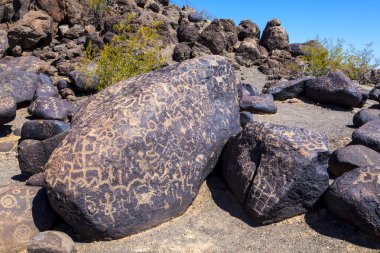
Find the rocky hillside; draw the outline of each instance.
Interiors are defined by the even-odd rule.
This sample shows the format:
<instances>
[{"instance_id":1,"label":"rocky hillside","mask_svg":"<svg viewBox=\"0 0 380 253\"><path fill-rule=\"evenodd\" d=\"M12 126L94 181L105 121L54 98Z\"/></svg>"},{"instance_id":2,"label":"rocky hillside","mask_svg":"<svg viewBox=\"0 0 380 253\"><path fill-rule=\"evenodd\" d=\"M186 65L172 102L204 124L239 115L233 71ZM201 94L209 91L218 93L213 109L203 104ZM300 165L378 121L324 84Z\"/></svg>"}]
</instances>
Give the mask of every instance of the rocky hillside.
<instances>
[{"instance_id":1,"label":"rocky hillside","mask_svg":"<svg viewBox=\"0 0 380 253\"><path fill-rule=\"evenodd\" d=\"M0 0L0 252L99 252L305 252L343 252L350 250L369 252L380 248L379 182L380 160L380 86L360 85L338 70L319 77L307 76L291 67L300 64L305 44L289 44L289 36L278 19L270 20L262 32L254 22L245 19L238 26L230 19L208 20L191 8L172 5L166 0L130 0L106 1L105 9L96 9L85 1L59 0ZM97 76L88 77L81 66L87 48L103 49L117 34L116 26L132 14L136 17L130 25L134 29L159 23L160 44L166 57L166 65L160 69L121 81L99 92L96 85ZM369 80L374 83L380 79L378 71L373 71Z\"/></svg>"}]
</instances>

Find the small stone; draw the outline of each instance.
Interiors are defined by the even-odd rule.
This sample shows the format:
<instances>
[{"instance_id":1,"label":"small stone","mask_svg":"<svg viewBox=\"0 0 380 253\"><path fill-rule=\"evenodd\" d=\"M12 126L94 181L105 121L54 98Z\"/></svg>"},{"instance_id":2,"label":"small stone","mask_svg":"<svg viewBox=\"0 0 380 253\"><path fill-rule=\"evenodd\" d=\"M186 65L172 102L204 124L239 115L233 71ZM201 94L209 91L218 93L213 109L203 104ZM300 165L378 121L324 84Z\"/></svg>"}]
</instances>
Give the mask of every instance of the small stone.
<instances>
[{"instance_id":1,"label":"small stone","mask_svg":"<svg viewBox=\"0 0 380 253\"><path fill-rule=\"evenodd\" d=\"M26 185L30 186L34 186L41 187L45 188L46 186L44 179L45 174L44 172L40 172L40 173L35 174L30 177L26 182Z\"/></svg>"},{"instance_id":2,"label":"small stone","mask_svg":"<svg viewBox=\"0 0 380 253\"><path fill-rule=\"evenodd\" d=\"M35 236L28 242L27 251L29 253L76 253L76 246L73 240L66 234L62 232L56 231L47 231L39 233Z\"/></svg>"},{"instance_id":3,"label":"small stone","mask_svg":"<svg viewBox=\"0 0 380 253\"><path fill-rule=\"evenodd\" d=\"M273 114L277 113L277 108L274 102L273 96L269 94L263 94L265 95L257 96L243 96L240 102L240 107L241 111L247 111L258 114Z\"/></svg>"},{"instance_id":4,"label":"small stone","mask_svg":"<svg viewBox=\"0 0 380 253\"><path fill-rule=\"evenodd\" d=\"M334 151L331 156L329 162L329 174L335 177L338 177L347 172L360 167L365 167L373 165L380 165L380 153L377 152L369 148L362 145L351 145Z\"/></svg>"},{"instance_id":5,"label":"small stone","mask_svg":"<svg viewBox=\"0 0 380 253\"><path fill-rule=\"evenodd\" d=\"M380 152L380 120L374 120L367 123L361 127L355 130L352 135L352 140L353 144L360 144L375 150L375 151Z\"/></svg>"},{"instance_id":6,"label":"small stone","mask_svg":"<svg viewBox=\"0 0 380 253\"><path fill-rule=\"evenodd\" d=\"M42 140L48 139L54 136L59 134L70 130L70 123L65 122L57 120L32 120L24 123L21 133L21 139L25 139Z\"/></svg>"},{"instance_id":7,"label":"small stone","mask_svg":"<svg viewBox=\"0 0 380 253\"><path fill-rule=\"evenodd\" d=\"M360 127L369 122L375 120L380 120L380 110L376 109L363 109L356 113L353 118L353 123L355 127Z\"/></svg>"},{"instance_id":8,"label":"small stone","mask_svg":"<svg viewBox=\"0 0 380 253\"><path fill-rule=\"evenodd\" d=\"M28 111L30 115L36 118L44 119L57 120L65 120L68 114L76 110L76 109L69 101L58 98L52 97L44 97L36 99L29 107Z\"/></svg>"},{"instance_id":9,"label":"small stone","mask_svg":"<svg viewBox=\"0 0 380 253\"><path fill-rule=\"evenodd\" d=\"M254 121L253 114L249 112L240 112L240 123L242 127L246 127L244 126Z\"/></svg>"}]
</instances>

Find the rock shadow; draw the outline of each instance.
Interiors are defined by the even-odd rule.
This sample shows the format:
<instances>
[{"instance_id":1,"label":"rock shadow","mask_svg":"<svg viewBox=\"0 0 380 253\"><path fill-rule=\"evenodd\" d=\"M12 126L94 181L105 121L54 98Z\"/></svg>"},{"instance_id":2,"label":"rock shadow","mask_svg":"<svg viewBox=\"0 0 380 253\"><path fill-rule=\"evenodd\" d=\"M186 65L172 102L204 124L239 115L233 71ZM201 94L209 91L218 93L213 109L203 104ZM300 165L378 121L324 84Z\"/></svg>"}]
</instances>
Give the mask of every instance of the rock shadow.
<instances>
[{"instance_id":1,"label":"rock shadow","mask_svg":"<svg viewBox=\"0 0 380 253\"><path fill-rule=\"evenodd\" d=\"M212 198L217 205L219 207L230 214L232 216L237 218L241 220L247 224L253 227L263 226L258 223L254 221L252 217L244 210L244 204L240 203L226 184L223 179L219 171L216 171L210 174L206 180L207 185L211 193Z\"/></svg>"},{"instance_id":2,"label":"rock shadow","mask_svg":"<svg viewBox=\"0 0 380 253\"><path fill-rule=\"evenodd\" d=\"M10 125L4 125L0 126L0 138L5 137L6 137L12 133L12 126Z\"/></svg>"},{"instance_id":3,"label":"rock shadow","mask_svg":"<svg viewBox=\"0 0 380 253\"><path fill-rule=\"evenodd\" d=\"M15 175L10 178L13 180L19 182L26 182L28 178L25 176L21 174L17 174L19 175Z\"/></svg>"},{"instance_id":4,"label":"rock shadow","mask_svg":"<svg viewBox=\"0 0 380 253\"><path fill-rule=\"evenodd\" d=\"M298 99L307 104L315 105L321 107L325 109L327 109L335 111L347 112L351 112L352 111L350 108L339 106L340 105L328 104L320 103L302 95L297 97Z\"/></svg>"},{"instance_id":5,"label":"rock shadow","mask_svg":"<svg viewBox=\"0 0 380 253\"><path fill-rule=\"evenodd\" d=\"M375 242L373 239L366 235L362 232L354 227L340 220L330 213L324 208L305 214L305 220L309 227L317 232L322 235L341 240L363 247L374 249L380 249L380 243Z\"/></svg>"}]
</instances>

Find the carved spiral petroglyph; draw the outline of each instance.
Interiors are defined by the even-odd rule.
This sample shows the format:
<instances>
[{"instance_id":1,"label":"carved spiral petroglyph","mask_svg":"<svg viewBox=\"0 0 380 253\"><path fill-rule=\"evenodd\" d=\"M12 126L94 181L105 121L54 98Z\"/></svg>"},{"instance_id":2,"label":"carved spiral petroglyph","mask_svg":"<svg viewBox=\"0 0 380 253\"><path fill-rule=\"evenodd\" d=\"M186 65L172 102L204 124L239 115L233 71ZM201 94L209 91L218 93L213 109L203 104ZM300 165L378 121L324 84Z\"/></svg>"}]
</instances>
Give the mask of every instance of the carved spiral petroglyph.
<instances>
[{"instance_id":1,"label":"carved spiral petroglyph","mask_svg":"<svg viewBox=\"0 0 380 253\"><path fill-rule=\"evenodd\" d=\"M46 167L46 176L51 202L64 219L79 229L83 234L96 238L117 238L146 229L168 220L184 212L196 196L200 186L215 164L225 142L240 131L236 79L232 68L223 57L210 56L167 67L162 70L132 78L114 85L93 97L74 117L71 131L52 155Z\"/></svg>"}]
</instances>

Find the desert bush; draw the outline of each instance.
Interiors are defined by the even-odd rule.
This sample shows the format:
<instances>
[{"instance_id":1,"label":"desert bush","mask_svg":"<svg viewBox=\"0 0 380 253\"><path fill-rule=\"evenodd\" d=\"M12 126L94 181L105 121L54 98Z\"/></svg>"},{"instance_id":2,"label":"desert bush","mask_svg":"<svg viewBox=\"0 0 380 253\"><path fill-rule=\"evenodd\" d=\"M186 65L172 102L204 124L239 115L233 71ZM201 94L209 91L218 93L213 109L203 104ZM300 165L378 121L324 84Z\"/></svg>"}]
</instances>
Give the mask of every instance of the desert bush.
<instances>
[{"instance_id":1,"label":"desert bush","mask_svg":"<svg viewBox=\"0 0 380 253\"><path fill-rule=\"evenodd\" d=\"M158 31L161 24L158 22L154 23L151 27L145 26L141 26L134 32L131 26L131 23L135 17L134 15L129 15L127 19L115 26L117 33L109 44L106 45L100 52L100 56L95 62L96 65L94 71L98 79L97 89L101 90L119 81L160 68L165 62L161 53L160 38ZM91 48L86 50L84 60L88 66L90 63L95 61L92 58L94 53ZM88 76L92 76L91 72Z\"/></svg>"},{"instance_id":2,"label":"desert bush","mask_svg":"<svg viewBox=\"0 0 380 253\"><path fill-rule=\"evenodd\" d=\"M346 50L344 42L341 38L335 42L331 41L317 39L303 48L304 55L301 59L305 63L302 70L309 74L313 75L317 77L324 75L332 71L341 70L352 79L360 82L361 83L365 83L370 72L378 66L379 66L380 61L374 57L374 51L372 48L372 44L367 44L365 48L361 50L357 50L351 45Z\"/></svg>"}]
</instances>

